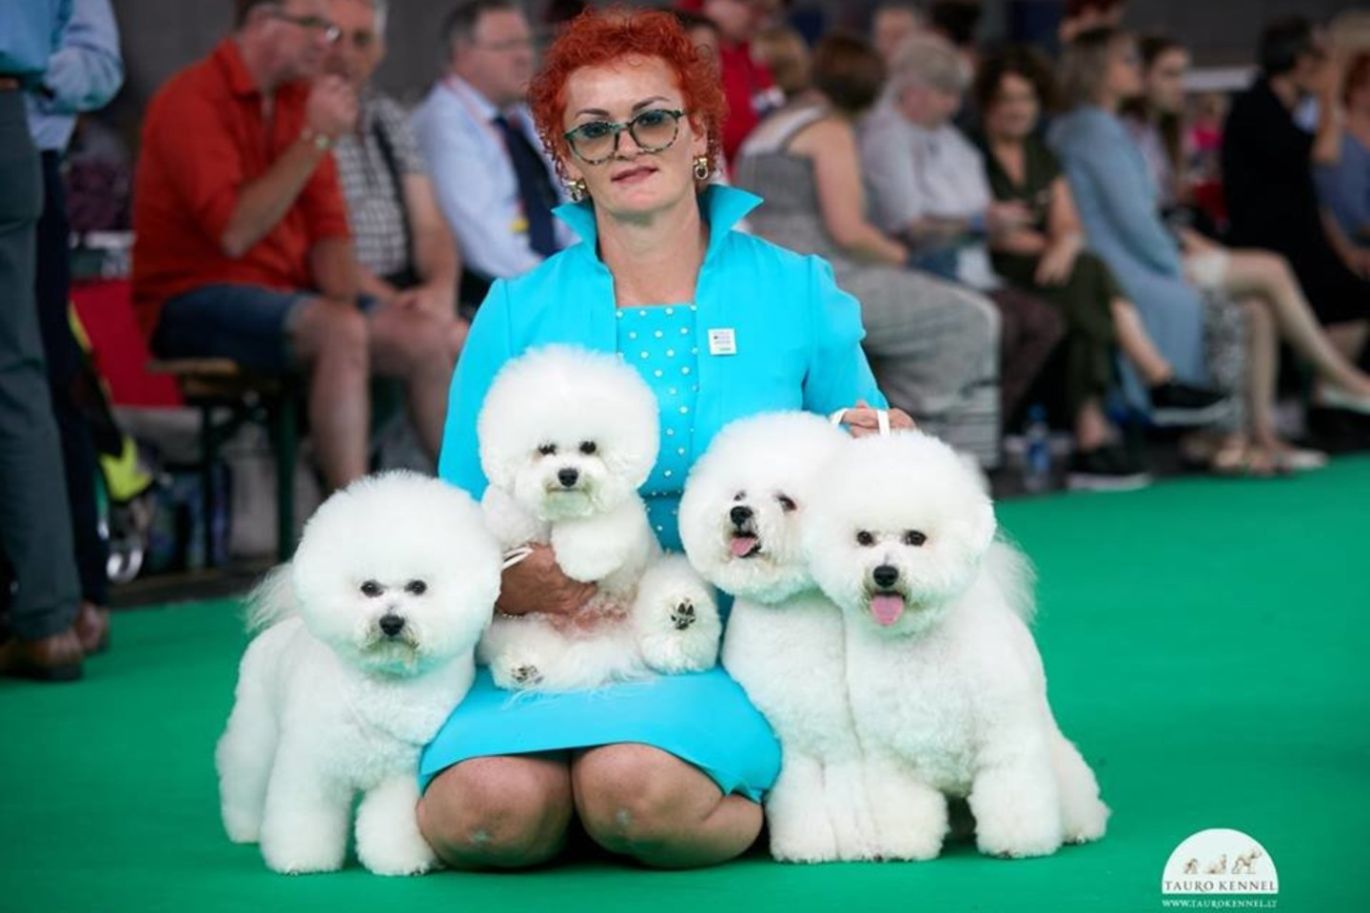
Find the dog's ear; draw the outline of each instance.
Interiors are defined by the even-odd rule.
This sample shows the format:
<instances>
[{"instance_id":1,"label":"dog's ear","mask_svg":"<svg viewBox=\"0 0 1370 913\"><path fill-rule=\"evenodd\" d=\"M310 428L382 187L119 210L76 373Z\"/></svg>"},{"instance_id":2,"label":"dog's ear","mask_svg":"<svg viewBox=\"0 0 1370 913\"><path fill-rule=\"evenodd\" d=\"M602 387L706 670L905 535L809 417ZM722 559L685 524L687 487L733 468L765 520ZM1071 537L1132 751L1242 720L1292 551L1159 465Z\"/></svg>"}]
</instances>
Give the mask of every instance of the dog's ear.
<instances>
[{"instance_id":1,"label":"dog's ear","mask_svg":"<svg viewBox=\"0 0 1370 913\"><path fill-rule=\"evenodd\" d=\"M997 529L997 523L991 501L987 498L977 498L973 508L967 515L959 519L954 528L954 533L967 553L967 557L977 559L985 553L993 542Z\"/></svg>"}]
</instances>

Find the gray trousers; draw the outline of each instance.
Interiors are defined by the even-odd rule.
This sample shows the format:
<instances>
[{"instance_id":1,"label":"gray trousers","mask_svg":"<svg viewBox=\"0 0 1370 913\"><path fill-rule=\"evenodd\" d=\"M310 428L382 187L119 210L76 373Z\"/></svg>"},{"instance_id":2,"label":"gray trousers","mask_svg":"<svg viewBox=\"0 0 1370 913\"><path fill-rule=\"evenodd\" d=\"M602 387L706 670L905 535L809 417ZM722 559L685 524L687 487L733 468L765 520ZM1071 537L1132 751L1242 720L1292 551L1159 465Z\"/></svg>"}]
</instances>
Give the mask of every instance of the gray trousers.
<instances>
[{"instance_id":1,"label":"gray trousers","mask_svg":"<svg viewBox=\"0 0 1370 913\"><path fill-rule=\"evenodd\" d=\"M10 610L10 627L18 637L33 641L63 631L72 624L77 610L79 591L61 455L43 355L34 294L36 224L42 209L42 182L39 157L29 136L23 97L18 91L0 91L0 549L13 570L16 586Z\"/></svg>"}]
</instances>

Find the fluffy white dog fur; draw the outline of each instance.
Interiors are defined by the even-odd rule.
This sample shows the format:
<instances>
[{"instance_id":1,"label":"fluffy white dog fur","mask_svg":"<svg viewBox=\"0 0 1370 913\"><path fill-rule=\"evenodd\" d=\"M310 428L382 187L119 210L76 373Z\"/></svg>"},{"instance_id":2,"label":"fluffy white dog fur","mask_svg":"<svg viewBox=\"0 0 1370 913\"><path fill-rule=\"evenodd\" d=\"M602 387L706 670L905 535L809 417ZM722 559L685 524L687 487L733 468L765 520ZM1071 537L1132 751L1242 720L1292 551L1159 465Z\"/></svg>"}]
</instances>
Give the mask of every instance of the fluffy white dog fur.
<instances>
[{"instance_id":1,"label":"fluffy white dog fur","mask_svg":"<svg viewBox=\"0 0 1370 913\"><path fill-rule=\"evenodd\" d=\"M681 531L688 557L710 582L735 597L724 638L721 662L770 722L784 748L781 774L766 800L772 855L782 861L814 862L871 858L871 825L861 783L861 758L847 696L842 613L815 587L802 552L801 535L821 467L849 438L818 415L796 412L767 414L735 422L723 430L691 471L681 506Z\"/></svg>"},{"instance_id":2,"label":"fluffy white dog fur","mask_svg":"<svg viewBox=\"0 0 1370 913\"><path fill-rule=\"evenodd\" d=\"M589 626L571 626L543 613L496 617L478 651L500 688L557 691L585 688L662 673L698 671L715 665L721 624L711 590L682 556L662 555L637 490L650 475L658 450L658 414L655 396L634 370L616 357L562 345L535 350L509 363L492 382L478 420L479 455L490 485L481 503L489 526L506 550L533 542L550 543L562 572L578 581L596 583L600 595L587 612L601 620Z\"/></svg>"},{"instance_id":3,"label":"fluffy white dog fur","mask_svg":"<svg viewBox=\"0 0 1370 913\"><path fill-rule=\"evenodd\" d=\"M1022 857L1050 854L1064 842L1082 842L1102 837L1108 815L1093 774L1073 744L1059 730L1047 700L1044 668L1023 614L1031 602L1026 561L1004 543L995 543L996 524L991 502L978 479L947 445L915 431L849 441L823 470L804 528L805 550L814 579L845 615L848 690L861 749L878 856L887 859L929 859L938 855L948 828L947 797L966 797L975 818L978 847L988 855Z\"/></svg>"},{"instance_id":4,"label":"fluffy white dog fur","mask_svg":"<svg viewBox=\"0 0 1370 913\"><path fill-rule=\"evenodd\" d=\"M363 793L356 819L356 851L364 867L383 875L417 874L434 867L435 857L419 833L416 817L418 755L466 692L474 675L474 648L492 613L500 582L501 553L476 504L463 492L436 479L404 472L363 479L329 498L309 521L294 561L277 569L254 595L251 610L254 627L268 626L251 642L241 662L234 707L216 753L223 823L233 842L259 842L268 867L282 873L334 871L343 865L354 796Z\"/></svg>"}]
</instances>

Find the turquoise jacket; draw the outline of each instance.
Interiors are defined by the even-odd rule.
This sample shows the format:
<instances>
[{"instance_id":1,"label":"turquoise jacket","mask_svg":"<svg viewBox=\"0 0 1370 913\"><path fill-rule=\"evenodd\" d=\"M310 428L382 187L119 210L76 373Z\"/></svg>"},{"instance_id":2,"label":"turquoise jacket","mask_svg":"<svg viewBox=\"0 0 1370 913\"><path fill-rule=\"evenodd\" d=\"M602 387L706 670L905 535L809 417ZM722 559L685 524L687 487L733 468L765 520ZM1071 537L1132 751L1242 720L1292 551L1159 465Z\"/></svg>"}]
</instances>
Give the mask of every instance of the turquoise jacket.
<instances>
[{"instance_id":1,"label":"turquoise jacket","mask_svg":"<svg viewBox=\"0 0 1370 913\"><path fill-rule=\"evenodd\" d=\"M859 344L864 335L858 302L836 286L829 264L819 257L800 255L735 229L736 224L762 200L735 188L712 186L701 194L700 205L711 230L696 287L696 333L700 344L693 454L703 454L715 434L732 420L765 411L803 409L824 415L863 399L874 407L886 406ZM478 312L453 376L438 475L480 499L487 483L479 461L476 431L478 415L491 381L506 362L531 348L562 342L613 354L617 347L613 278L597 252L595 215L589 202L561 206L554 211L583 239L520 277L495 282ZM732 329L736 354L710 354L705 340L712 329Z\"/></svg>"}]
</instances>

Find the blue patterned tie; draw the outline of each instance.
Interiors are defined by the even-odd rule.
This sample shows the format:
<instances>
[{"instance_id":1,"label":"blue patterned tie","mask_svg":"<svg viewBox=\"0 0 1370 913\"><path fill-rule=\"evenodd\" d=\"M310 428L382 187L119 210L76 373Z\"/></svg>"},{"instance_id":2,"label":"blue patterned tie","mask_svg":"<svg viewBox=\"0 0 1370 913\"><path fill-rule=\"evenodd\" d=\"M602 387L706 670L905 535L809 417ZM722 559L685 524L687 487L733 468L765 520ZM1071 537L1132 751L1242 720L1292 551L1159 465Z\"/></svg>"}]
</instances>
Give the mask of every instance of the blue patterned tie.
<instances>
[{"instance_id":1,"label":"blue patterned tie","mask_svg":"<svg viewBox=\"0 0 1370 913\"><path fill-rule=\"evenodd\" d=\"M529 242L532 249L546 258L558 250L551 211L557 200L546 165L523 131L513 124L502 114L491 121L501 131L515 172L524 214L528 227Z\"/></svg>"}]
</instances>

